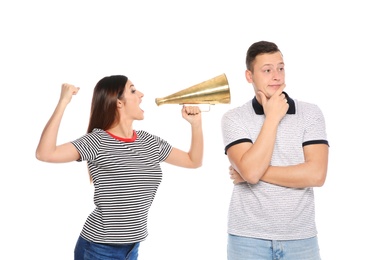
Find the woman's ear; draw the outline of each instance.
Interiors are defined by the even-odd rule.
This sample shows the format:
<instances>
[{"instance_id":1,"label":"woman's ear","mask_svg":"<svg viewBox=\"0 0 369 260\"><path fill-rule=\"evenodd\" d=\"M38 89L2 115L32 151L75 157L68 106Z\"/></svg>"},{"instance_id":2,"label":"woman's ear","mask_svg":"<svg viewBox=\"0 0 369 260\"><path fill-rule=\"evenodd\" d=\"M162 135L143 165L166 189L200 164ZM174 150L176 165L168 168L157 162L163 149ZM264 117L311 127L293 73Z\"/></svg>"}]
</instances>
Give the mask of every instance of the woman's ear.
<instances>
[{"instance_id":1,"label":"woman's ear","mask_svg":"<svg viewBox=\"0 0 369 260\"><path fill-rule=\"evenodd\" d=\"M121 109L123 106L123 102L119 99L117 99L117 108Z\"/></svg>"},{"instance_id":2,"label":"woman's ear","mask_svg":"<svg viewBox=\"0 0 369 260\"><path fill-rule=\"evenodd\" d=\"M245 76L248 83L253 83L253 76L251 71L250 70L246 70L245 72Z\"/></svg>"}]
</instances>

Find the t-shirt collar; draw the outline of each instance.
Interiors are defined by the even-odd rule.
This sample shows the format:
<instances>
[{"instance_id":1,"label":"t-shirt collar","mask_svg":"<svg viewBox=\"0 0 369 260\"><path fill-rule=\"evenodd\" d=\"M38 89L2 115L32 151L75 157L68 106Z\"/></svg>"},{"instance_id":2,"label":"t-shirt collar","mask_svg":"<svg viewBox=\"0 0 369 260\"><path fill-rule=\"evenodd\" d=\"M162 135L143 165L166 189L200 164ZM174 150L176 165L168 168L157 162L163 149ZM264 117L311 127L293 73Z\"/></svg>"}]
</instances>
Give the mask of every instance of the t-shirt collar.
<instances>
[{"instance_id":1,"label":"t-shirt collar","mask_svg":"<svg viewBox=\"0 0 369 260\"><path fill-rule=\"evenodd\" d=\"M256 96L255 96L252 101L252 105L254 110L257 115L262 115L264 114L264 110L262 105L257 101ZM296 113L296 109L294 100L291 98L289 96L286 92L282 92L286 95L287 101L288 105L289 103L289 108L287 112L287 114L294 114Z\"/></svg>"},{"instance_id":2,"label":"t-shirt collar","mask_svg":"<svg viewBox=\"0 0 369 260\"><path fill-rule=\"evenodd\" d=\"M137 139L137 134L135 130L133 130L133 136L130 138L125 138L117 136L107 131L106 131L110 136L119 141L126 142L126 143L133 142Z\"/></svg>"}]
</instances>

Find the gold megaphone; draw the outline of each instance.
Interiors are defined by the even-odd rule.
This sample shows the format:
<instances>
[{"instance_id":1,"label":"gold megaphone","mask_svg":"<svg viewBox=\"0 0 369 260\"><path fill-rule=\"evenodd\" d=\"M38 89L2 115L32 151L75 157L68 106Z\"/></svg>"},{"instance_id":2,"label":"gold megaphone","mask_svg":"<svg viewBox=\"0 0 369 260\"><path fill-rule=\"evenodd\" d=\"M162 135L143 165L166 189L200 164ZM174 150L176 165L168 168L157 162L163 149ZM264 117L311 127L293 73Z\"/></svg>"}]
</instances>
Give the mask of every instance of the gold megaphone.
<instances>
[{"instance_id":1,"label":"gold megaphone","mask_svg":"<svg viewBox=\"0 0 369 260\"><path fill-rule=\"evenodd\" d=\"M158 106L165 104L230 104L230 91L227 78L225 74L222 74L218 76L180 91L167 96L162 98L156 98L155 101Z\"/></svg>"}]
</instances>

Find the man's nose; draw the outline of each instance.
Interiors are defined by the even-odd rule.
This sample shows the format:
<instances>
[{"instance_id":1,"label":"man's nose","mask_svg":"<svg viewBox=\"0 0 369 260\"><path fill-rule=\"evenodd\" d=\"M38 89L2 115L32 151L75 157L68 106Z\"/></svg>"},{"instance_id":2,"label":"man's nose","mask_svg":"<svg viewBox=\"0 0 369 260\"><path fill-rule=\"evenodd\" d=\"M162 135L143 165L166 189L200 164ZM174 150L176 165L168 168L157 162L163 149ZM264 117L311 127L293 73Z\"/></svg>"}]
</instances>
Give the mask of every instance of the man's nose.
<instances>
[{"instance_id":1,"label":"man's nose","mask_svg":"<svg viewBox=\"0 0 369 260\"><path fill-rule=\"evenodd\" d=\"M278 71L274 71L273 74L273 80L281 80L282 76L280 72Z\"/></svg>"}]
</instances>

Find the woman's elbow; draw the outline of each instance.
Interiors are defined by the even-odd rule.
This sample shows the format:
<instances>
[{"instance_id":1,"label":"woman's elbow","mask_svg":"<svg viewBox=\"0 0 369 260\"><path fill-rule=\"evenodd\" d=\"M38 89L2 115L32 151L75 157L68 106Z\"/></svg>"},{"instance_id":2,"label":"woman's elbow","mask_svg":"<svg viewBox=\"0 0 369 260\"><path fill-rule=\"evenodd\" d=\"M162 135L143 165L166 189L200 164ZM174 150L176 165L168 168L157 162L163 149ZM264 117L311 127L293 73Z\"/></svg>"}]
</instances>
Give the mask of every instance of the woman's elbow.
<instances>
[{"instance_id":1,"label":"woman's elbow","mask_svg":"<svg viewBox=\"0 0 369 260\"><path fill-rule=\"evenodd\" d=\"M35 155L36 159L40 161L45 161L44 156L41 154L43 153L41 153L37 150L36 149Z\"/></svg>"},{"instance_id":2,"label":"woman's elbow","mask_svg":"<svg viewBox=\"0 0 369 260\"><path fill-rule=\"evenodd\" d=\"M35 156L37 160L44 162L49 162L50 160L49 161L49 156L48 156L45 154L39 153L41 152L36 151Z\"/></svg>"},{"instance_id":3,"label":"woman's elbow","mask_svg":"<svg viewBox=\"0 0 369 260\"><path fill-rule=\"evenodd\" d=\"M44 151L37 149L35 153L35 156L37 160L44 162L56 162L55 157L53 154L54 153Z\"/></svg>"},{"instance_id":4,"label":"woman's elbow","mask_svg":"<svg viewBox=\"0 0 369 260\"><path fill-rule=\"evenodd\" d=\"M200 168L202 165L202 161L198 161L200 162L195 162L193 163L191 168L196 169L196 168Z\"/></svg>"}]
</instances>

